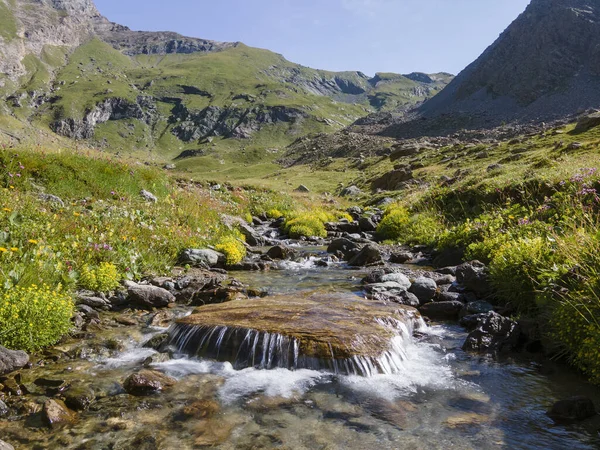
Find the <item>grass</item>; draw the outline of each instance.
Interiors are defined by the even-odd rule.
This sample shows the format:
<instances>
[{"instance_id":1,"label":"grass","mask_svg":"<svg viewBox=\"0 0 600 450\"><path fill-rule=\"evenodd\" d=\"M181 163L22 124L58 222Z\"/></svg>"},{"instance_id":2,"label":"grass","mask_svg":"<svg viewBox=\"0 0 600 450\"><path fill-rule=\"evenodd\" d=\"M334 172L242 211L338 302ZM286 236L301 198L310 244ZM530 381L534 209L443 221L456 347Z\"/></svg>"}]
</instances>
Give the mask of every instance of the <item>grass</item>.
<instances>
[{"instance_id":1,"label":"grass","mask_svg":"<svg viewBox=\"0 0 600 450\"><path fill-rule=\"evenodd\" d=\"M0 36L6 41L11 41L17 37L17 23L13 13L8 5L0 1Z\"/></svg>"}]
</instances>

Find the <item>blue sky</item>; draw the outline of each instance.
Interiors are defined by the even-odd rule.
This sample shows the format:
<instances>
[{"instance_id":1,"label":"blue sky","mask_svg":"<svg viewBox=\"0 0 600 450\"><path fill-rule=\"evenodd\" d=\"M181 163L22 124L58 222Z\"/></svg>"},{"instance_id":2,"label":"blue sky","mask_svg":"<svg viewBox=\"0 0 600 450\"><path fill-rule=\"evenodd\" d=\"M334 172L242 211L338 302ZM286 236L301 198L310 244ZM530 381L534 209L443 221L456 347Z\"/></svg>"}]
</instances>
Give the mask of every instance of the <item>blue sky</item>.
<instances>
[{"instance_id":1,"label":"blue sky","mask_svg":"<svg viewBox=\"0 0 600 450\"><path fill-rule=\"evenodd\" d=\"M185 35L221 41L241 41L248 45L268 49L284 55L288 60L311 67L330 70L359 70L369 75L379 72L407 73L412 71L433 72L444 71L456 74L482 53L525 8L531 0L211 0L96 0L97 9L112 21L126 25L135 30L175 31Z\"/></svg>"}]
</instances>

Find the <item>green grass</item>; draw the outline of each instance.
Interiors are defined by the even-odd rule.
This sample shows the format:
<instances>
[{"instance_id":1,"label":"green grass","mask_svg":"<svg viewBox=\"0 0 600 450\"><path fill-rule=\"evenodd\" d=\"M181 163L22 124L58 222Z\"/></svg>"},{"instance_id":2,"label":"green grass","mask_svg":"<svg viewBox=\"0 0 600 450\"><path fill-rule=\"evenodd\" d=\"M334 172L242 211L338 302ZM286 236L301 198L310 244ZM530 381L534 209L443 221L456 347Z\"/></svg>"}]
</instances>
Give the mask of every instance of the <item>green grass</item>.
<instances>
[{"instance_id":1,"label":"green grass","mask_svg":"<svg viewBox=\"0 0 600 450\"><path fill-rule=\"evenodd\" d=\"M0 37L7 41L11 41L17 37L17 23L13 13L9 6L2 2L0 2Z\"/></svg>"}]
</instances>

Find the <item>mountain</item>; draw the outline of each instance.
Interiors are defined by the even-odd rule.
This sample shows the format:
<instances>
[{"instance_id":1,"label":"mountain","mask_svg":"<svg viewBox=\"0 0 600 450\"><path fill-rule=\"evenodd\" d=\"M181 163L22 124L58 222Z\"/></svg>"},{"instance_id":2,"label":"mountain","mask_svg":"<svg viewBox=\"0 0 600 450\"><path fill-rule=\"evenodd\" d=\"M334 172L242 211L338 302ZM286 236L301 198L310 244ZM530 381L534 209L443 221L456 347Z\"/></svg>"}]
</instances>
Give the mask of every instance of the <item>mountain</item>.
<instances>
[{"instance_id":1,"label":"mountain","mask_svg":"<svg viewBox=\"0 0 600 450\"><path fill-rule=\"evenodd\" d=\"M479 128L494 127L506 122L537 122L554 120L590 108L600 107L600 0L533 0L526 9L479 58L458 75L443 91L403 118L397 123L387 127L383 134L396 137L412 137L423 134L446 134L461 128ZM380 122L382 126L391 124Z\"/></svg>"},{"instance_id":2,"label":"mountain","mask_svg":"<svg viewBox=\"0 0 600 450\"><path fill-rule=\"evenodd\" d=\"M32 127L115 150L150 152L169 158L218 153L224 150L254 149L284 146L303 135L340 129L371 112L411 108L438 93L453 77L448 74L379 74L369 77L359 72L331 72L312 69L287 61L282 55L237 43L225 43L186 37L170 32L139 32L111 22L100 14L91 0L0 0L0 130L12 133L15 127Z\"/></svg>"}]
</instances>

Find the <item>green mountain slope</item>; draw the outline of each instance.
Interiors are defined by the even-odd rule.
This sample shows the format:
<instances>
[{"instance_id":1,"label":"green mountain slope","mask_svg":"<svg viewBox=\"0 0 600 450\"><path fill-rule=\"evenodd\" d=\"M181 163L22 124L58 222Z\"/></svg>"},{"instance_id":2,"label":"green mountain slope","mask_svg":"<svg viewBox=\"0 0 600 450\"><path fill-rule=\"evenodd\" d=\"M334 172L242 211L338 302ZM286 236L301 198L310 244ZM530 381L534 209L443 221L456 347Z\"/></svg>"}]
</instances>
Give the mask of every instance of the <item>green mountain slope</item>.
<instances>
[{"instance_id":1,"label":"green mountain slope","mask_svg":"<svg viewBox=\"0 0 600 450\"><path fill-rule=\"evenodd\" d=\"M100 15L90 0L0 0L5 26L0 37L0 115L0 130L8 117L19 120L26 129L30 126L117 152L126 152L162 161L178 158L209 156L212 164L219 166L245 158L270 164L283 147L304 135L338 130L372 112L406 108L432 97L450 81L451 75L379 74L370 78L359 72L330 72L312 69L289 62L281 55L236 43L221 43L180 36L174 33L133 32L127 28L110 22ZM29 18L33 13L50 31L41 31ZM206 166L201 159L187 166Z\"/></svg>"}]
</instances>

